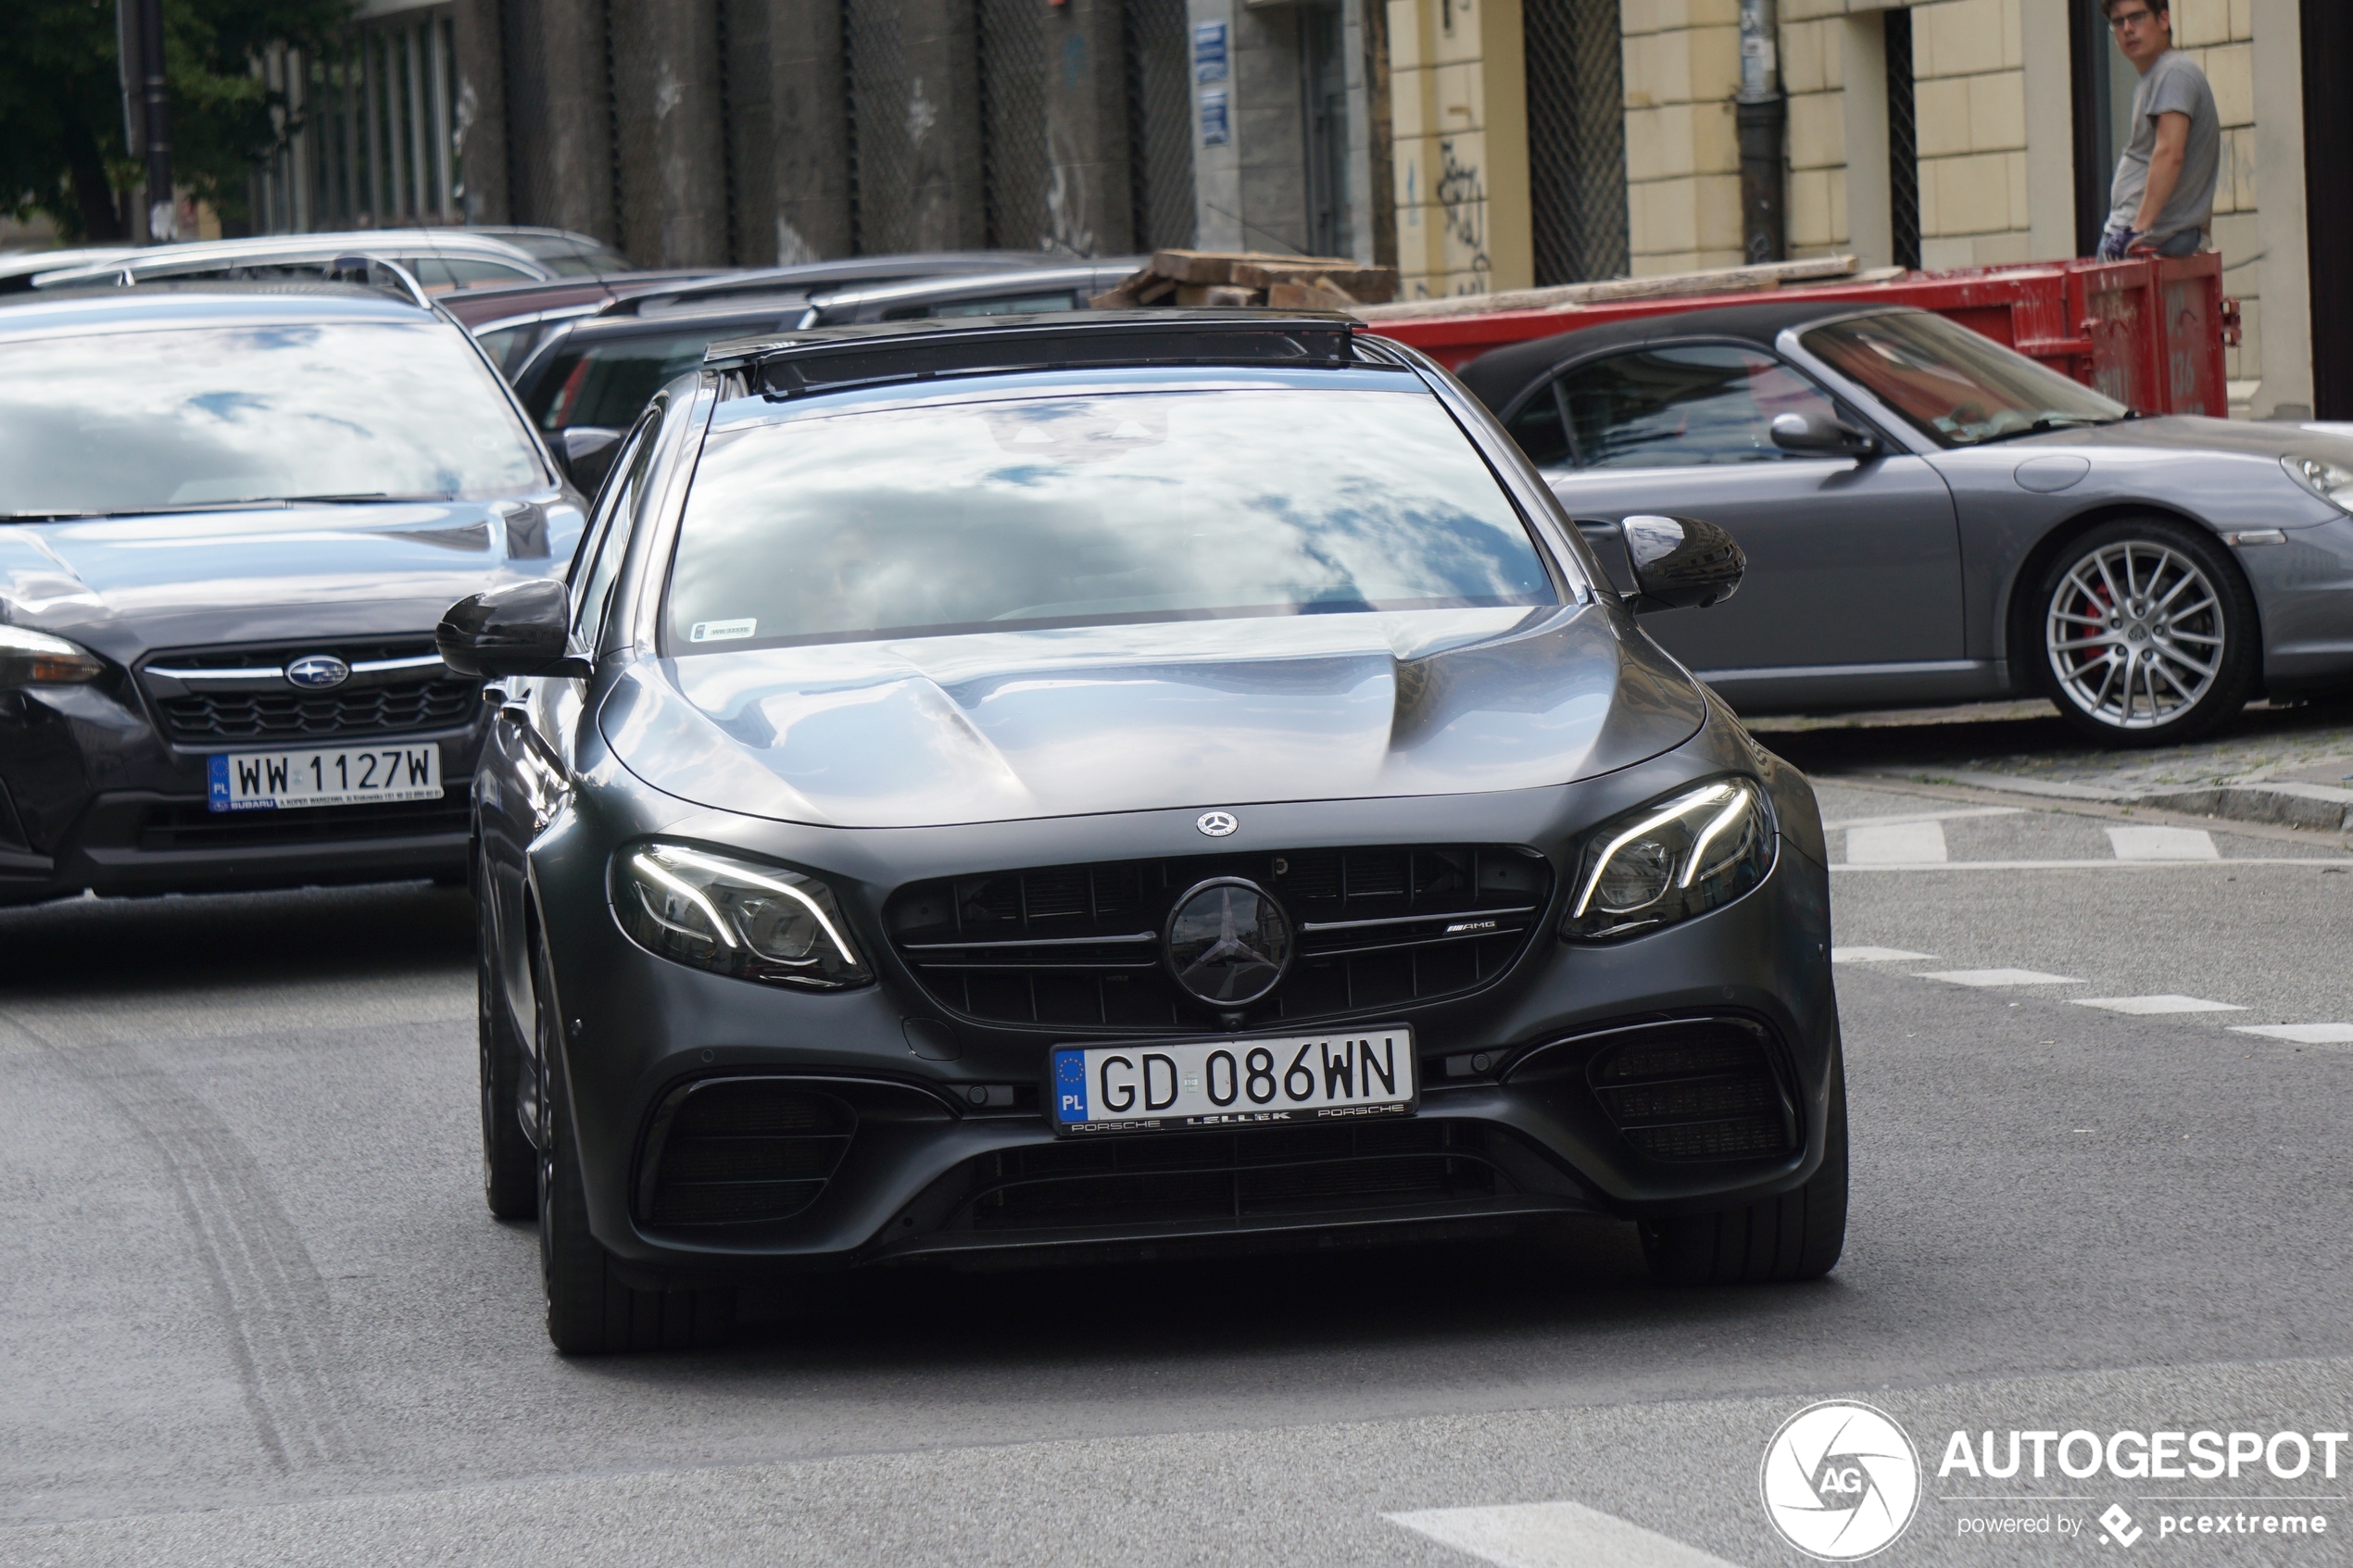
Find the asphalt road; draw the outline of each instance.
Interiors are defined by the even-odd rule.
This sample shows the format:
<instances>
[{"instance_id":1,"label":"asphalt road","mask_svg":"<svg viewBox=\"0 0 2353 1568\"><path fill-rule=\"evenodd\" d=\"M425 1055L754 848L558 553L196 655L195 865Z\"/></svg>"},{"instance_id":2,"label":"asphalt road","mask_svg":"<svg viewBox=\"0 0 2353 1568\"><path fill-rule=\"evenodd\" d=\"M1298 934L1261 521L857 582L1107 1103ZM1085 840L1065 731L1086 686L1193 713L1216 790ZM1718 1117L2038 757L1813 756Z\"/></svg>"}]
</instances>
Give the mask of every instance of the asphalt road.
<instances>
[{"instance_id":1,"label":"asphalt road","mask_svg":"<svg viewBox=\"0 0 2353 1568\"><path fill-rule=\"evenodd\" d=\"M532 1229L489 1220L477 1191L469 916L463 896L411 887L0 911L0 1563L1239 1563L1678 1565L1804 1562L1768 1528L1758 1463L1778 1426L1814 1399L1859 1397L1902 1423L1928 1466L1911 1527L1879 1562L2031 1562L2106 1546L2097 1515L2121 1505L2141 1556L2263 1563L2353 1561L2353 1444L2337 1474L2183 1481L1937 1475L1954 1430L2340 1432L2353 1425L2347 1135L2353 1040L2353 867L2337 840L2019 802L1964 790L1824 784L1831 842L1854 1132L1854 1204L1845 1261L1811 1286L1667 1292L1646 1282L1629 1227L1596 1222L1490 1247L1093 1273L892 1273L774 1301L724 1350L570 1362L541 1335ZM2160 1537L2160 1521L2204 1512L2322 1516L2322 1537Z\"/></svg>"}]
</instances>

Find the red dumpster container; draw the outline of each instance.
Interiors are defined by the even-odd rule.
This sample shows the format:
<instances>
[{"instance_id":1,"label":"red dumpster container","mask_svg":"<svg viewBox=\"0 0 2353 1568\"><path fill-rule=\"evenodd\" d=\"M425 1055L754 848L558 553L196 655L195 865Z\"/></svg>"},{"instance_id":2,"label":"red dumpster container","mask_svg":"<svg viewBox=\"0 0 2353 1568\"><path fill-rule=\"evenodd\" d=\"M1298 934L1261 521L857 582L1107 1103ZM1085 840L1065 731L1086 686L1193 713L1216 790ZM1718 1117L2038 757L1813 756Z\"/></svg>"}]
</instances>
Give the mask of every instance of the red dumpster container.
<instances>
[{"instance_id":1,"label":"red dumpster container","mask_svg":"<svg viewBox=\"0 0 2353 1568\"><path fill-rule=\"evenodd\" d=\"M1416 318L1385 313L1371 323L1374 331L1421 349L1452 370L1494 347L1635 318L1804 296L1830 303L1907 305L1940 313L2144 412L2229 415L2223 347L2238 341L2238 302L2222 295L2221 256L2205 254L2177 260L2156 258L2109 262L2082 259L1940 271L1914 271L1884 281L1847 283L1830 282L1727 293L1698 293L1548 307Z\"/></svg>"}]
</instances>

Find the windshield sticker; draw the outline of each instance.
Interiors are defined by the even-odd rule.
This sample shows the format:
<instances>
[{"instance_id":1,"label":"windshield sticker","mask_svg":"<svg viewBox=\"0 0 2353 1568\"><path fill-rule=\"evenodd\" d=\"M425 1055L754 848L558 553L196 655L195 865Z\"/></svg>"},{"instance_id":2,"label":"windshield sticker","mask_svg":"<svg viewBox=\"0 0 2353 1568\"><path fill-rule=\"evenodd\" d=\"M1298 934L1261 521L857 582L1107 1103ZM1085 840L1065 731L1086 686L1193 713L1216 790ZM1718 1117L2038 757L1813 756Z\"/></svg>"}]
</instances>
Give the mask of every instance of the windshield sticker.
<instances>
[{"instance_id":1,"label":"windshield sticker","mask_svg":"<svg viewBox=\"0 0 2353 1568\"><path fill-rule=\"evenodd\" d=\"M699 621L692 624L689 640L694 643L745 638L756 635L757 618Z\"/></svg>"}]
</instances>

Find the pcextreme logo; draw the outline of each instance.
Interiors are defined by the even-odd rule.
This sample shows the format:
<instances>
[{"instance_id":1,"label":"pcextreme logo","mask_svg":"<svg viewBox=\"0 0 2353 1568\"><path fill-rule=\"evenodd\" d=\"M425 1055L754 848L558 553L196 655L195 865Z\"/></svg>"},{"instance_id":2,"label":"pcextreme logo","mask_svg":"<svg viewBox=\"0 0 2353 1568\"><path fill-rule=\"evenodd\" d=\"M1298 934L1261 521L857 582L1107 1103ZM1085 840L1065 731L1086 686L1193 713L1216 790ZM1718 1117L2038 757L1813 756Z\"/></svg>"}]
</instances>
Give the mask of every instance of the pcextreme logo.
<instances>
[{"instance_id":1,"label":"pcextreme logo","mask_svg":"<svg viewBox=\"0 0 2353 1568\"><path fill-rule=\"evenodd\" d=\"M1919 1498L1921 1468L1915 1448L1897 1422L1873 1407L1848 1401L1825 1401L1806 1408L1785 1422L1767 1446L1759 1477L1766 1513L1783 1538L1799 1550L1822 1561L1847 1562L1869 1557L1899 1539L1912 1521Z\"/></svg>"}]
</instances>

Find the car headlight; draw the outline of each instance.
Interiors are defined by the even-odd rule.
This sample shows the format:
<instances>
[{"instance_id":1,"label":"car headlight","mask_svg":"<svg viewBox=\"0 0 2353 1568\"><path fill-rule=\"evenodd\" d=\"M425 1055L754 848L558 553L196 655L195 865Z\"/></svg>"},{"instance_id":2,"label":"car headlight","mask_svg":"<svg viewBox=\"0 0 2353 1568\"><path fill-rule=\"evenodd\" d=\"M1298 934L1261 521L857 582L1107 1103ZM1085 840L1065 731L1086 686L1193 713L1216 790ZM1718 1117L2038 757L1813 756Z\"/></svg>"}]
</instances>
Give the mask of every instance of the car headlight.
<instances>
[{"instance_id":1,"label":"car headlight","mask_svg":"<svg viewBox=\"0 0 2353 1568\"><path fill-rule=\"evenodd\" d=\"M0 625L0 687L49 684L85 684L97 679L106 668L96 657L63 638L20 627Z\"/></svg>"},{"instance_id":2,"label":"car headlight","mask_svg":"<svg viewBox=\"0 0 2353 1568\"><path fill-rule=\"evenodd\" d=\"M734 977L834 990L866 984L874 977L858 954L830 888L815 878L777 867L751 864L681 846L655 843L623 852L614 859L614 906L623 926L636 942L659 956Z\"/></svg>"},{"instance_id":3,"label":"car headlight","mask_svg":"<svg viewBox=\"0 0 2353 1568\"><path fill-rule=\"evenodd\" d=\"M2281 458L2283 469L2301 486L2341 510L2353 514L2353 469L2327 459L2290 454Z\"/></svg>"},{"instance_id":4,"label":"car headlight","mask_svg":"<svg viewBox=\"0 0 2353 1568\"><path fill-rule=\"evenodd\" d=\"M1663 927L1730 903L1760 884L1772 866L1774 830L1760 786L1744 778L1726 777L1615 817L1591 834L1562 935L1575 941L1611 941Z\"/></svg>"}]
</instances>

